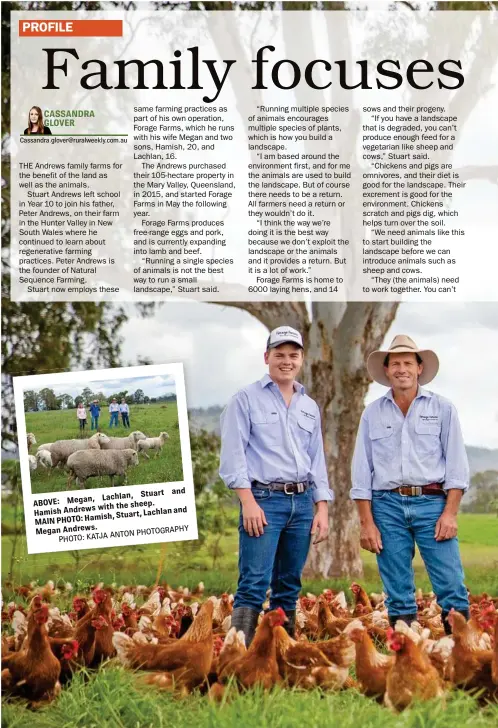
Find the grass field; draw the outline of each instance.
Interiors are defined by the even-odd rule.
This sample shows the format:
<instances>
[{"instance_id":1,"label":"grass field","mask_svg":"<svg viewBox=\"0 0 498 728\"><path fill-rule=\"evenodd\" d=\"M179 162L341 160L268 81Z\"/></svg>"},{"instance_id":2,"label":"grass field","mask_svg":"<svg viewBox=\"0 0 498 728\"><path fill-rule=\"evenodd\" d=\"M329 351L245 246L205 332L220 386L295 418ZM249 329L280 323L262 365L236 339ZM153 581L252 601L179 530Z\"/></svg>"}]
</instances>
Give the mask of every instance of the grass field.
<instances>
[{"instance_id":1,"label":"grass field","mask_svg":"<svg viewBox=\"0 0 498 728\"><path fill-rule=\"evenodd\" d=\"M21 702L4 703L1 724L6 728L66 728L181 728L232 728L237 724L246 728L302 728L303 723L312 728L334 724L346 728L475 728L489 728L498 725L497 707L479 708L472 697L456 691L449 696L445 710L439 702L419 704L398 717L353 690L334 695L315 691L311 693L277 690L266 694L256 690L243 695L233 694L230 700L220 706L212 706L205 697L195 695L183 700L176 700L151 688L138 685L138 676L110 663L91 675L78 675L55 703L32 715ZM154 583L161 548L159 544L102 550L26 555L25 540L21 537L15 554L14 583L25 583L36 578L43 584L47 579L72 581L74 592L102 580L108 583ZM200 580L204 581L207 594L235 590L237 575L237 533L233 528L223 540L223 554L215 564L209 554L209 538L200 549L195 542L182 545L171 543L166 546L165 566L161 578L173 585L195 586ZM460 543L466 574L466 582L471 591L498 594L498 520L495 516L463 514L459 518ZM365 572L362 582L368 590L380 591L381 587L373 556L363 551ZM351 579L304 580L304 591L320 591L326 587L348 589ZM10 537L2 538L2 574L7 575L11 554ZM415 561L416 584L426 589L429 583L418 554ZM8 526L13 518L11 508L3 508L2 521ZM70 598L60 601L61 608L69 607ZM3 598L10 598L6 590Z\"/></svg>"},{"instance_id":2,"label":"grass field","mask_svg":"<svg viewBox=\"0 0 498 728\"><path fill-rule=\"evenodd\" d=\"M157 437L163 430L170 435L157 459L153 453L148 461L144 456L139 456L139 465L128 469L128 485L183 481L183 477L177 407L175 403L162 404L136 405L130 407L130 431L120 425L109 430L109 415L103 408L98 429L111 437L124 437L134 430L139 430L149 437ZM35 434L37 444L32 449L33 454L41 444L62 439L76 439L80 437L75 409L67 410L47 411L26 413L26 430ZM63 469L47 469L40 467L31 473L31 486L33 494L67 490L67 475ZM108 487L111 481L108 477L88 479L85 488L95 488ZM84 437L90 437L92 433L87 425Z\"/></svg>"}]
</instances>

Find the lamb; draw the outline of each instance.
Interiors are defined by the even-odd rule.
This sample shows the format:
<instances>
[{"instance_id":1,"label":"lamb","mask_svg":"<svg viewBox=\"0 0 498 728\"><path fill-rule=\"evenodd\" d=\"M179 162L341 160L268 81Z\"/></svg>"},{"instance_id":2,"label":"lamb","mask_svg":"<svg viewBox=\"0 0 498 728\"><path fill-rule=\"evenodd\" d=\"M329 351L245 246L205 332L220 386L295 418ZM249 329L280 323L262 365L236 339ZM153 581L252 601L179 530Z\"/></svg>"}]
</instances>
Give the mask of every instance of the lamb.
<instances>
[{"instance_id":1,"label":"lamb","mask_svg":"<svg viewBox=\"0 0 498 728\"><path fill-rule=\"evenodd\" d=\"M120 438L116 437L110 437L105 443L101 445L101 449L106 450L114 449L112 450L132 449L136 450L138 441L146 439L146 437L141 431L135 431L130 433L127 437Z\"/></svg>"},{"instance_id":2,"label":"lamb","mask_svg":"<svg viewBox=\"0 0 498 728\"><path fill-rule=\"evenodd\" d=\"M73 478L76 478L77 484L84 488L87 479L91 477L97 477L105 475L109 475L112 487L114 484L114 476L119 476L124 477L124 485L127 481L127 468L138 463L138 455L134 449L129 448L122 450L106 450L79 451L69 455L66 468L69 474L67 484L68 489L71 486Z\"/></svg>"},{"instance_id":3,"label":"lamb","mask_svg":"<svg viewBox=\"0 0 498 728\"><path fill-rule=\"evenodd\" d=\"M107 442L110 439L103 433L97 433L87 439L60 440L54 443L50 449L52 464L54 468L60 463L65 466L69 455L77 451L90 449L95 450L99 449L102 444Z\"/></svg>"},{"instance_id":4,"label":"lamb","mask_svg":"<svg viewBox=\"0 0 498 728\"><path fill-rule=\"evenodd\" d=\"M33 456L28 454L29 466L30 471L32 471L36 470L37 466L37 459Z\"/></svg>"},{"instance_id":5,"label":"lamb","mask_svg":"<svg viewBox=\"0 0 498 728\"><path fill-rule=\"evenodd\" d=\"M156 458L158 457L165 442L169 437L168 433L162 431L159 436L154 438L148 438L138 441L138 452L143 454L147 459L150 459L146 451L149 450L156 450Z\"/></svg>"},{"instance_id":6,"label":"lamb","mask_svg":"<svg viewBox=\"0 0 498 728\"><path fill-rule=\"evenodd\" d=\"M51 451L44 449L38 449L36 456L37 463L45 468L51 468L52 464Z\"/></svg>"},{"instance_id":7,"label":"lamb","mask_svg":"<svg viewBox=\"0 0 498 728\"><path fill-rule=\"evenodd\" d=\"M35 436L33 433L27 433L27 445L28 453L30 452L31 446L37 443Z\"/></svg>"}]
</instances>

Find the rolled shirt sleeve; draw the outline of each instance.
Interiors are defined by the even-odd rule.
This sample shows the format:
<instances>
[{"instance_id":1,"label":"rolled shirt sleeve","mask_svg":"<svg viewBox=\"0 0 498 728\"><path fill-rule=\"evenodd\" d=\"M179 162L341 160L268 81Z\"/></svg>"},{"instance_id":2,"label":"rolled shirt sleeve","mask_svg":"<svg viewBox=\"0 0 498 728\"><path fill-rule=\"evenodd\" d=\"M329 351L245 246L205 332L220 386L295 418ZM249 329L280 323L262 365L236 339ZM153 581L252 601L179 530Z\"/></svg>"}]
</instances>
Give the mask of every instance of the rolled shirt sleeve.
<instances>
[{"instance_id":1,"label":"rolled shirt sleeve","mask_svg":"<svg viewBox=\"0 0 498 728\"><path fill-rule=\"evenodd\" d=\"M468 460L457 412L453 404L447 402L449 410L442 421L441 436L441 442L446 465L446 471L444 487L445 490L456 489L461 489L464 491L468 490L470 477Z\"/></svg>"},{"instance_id":2,"label":"rolled shirt sleeve","mask_svg":"<svg viewBox=\"0 0 498 728\"><path fill-rule=\"evenodd\" d=\"M356 440L354 452L352 460L352 487L350 491L350 498L356 500L372 500L372 488L373 466L371 446L367 416L365 411L361 418Z\"/></svg>"},{"instance_id":3,"label":"rolled shirt sleeve","mask_svg":"<svg viewBox=\"0 0 498 728\"><path fill-rule=\"evenodd\" d=\"M248 401L244 392L239 392L230 400L221 416L221 431L220 476L228 487L234 489L251 487L251 483L249 478L245 451L249 440L250 430L250 422Z\"/></svg>"},{"instance_id":4,"label":"rolled shirt sleeve","mask_svg":"<svg viewBox=\"0 0 498 728\"><path fill-rule=\"evenodd\" d=\"M312 493L314 503L321 501L328 501L332 502L334 499L334 493L329 487L328 477L325 459L320 417L320 413L317 406L316 423L312 435L308 452L311 459L311 467L310 469L312 481L315 486Z\"/></svg>"}]
</instances>

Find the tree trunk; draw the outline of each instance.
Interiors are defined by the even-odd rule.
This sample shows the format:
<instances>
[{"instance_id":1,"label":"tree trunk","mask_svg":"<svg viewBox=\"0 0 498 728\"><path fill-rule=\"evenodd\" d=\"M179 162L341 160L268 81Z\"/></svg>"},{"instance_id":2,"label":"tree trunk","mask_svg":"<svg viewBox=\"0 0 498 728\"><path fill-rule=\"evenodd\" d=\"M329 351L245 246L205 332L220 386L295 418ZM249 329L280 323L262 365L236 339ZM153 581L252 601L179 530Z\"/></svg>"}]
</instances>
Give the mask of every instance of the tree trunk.
<instances>
[{"instance_id":1,"label":"tree trunk","mask_svg":"<svg viewBox=\"0 0 498 728\"><path fill-rule=\"evenodd\" d=\"M293 326L303 333L305 348L305 363L301 380L310 396L316 400L321 412L325 454L330 485L335 495L335 502L329 506L329 537L319 547L311 549L305 569L305 575L326 578L336 576L359 576L362 572L360 553L358 523L355 506L348 496L351 486L350 465L359 422L364 406L364 399L370 383L365 366L367 355L380 346L395 316L398 304L393 302L379 303L313 303L311 319L304 304L292 303L264 303L235 302L226 304L246 310L271 329L284 324Z\"/></svg>"}]
</instances>

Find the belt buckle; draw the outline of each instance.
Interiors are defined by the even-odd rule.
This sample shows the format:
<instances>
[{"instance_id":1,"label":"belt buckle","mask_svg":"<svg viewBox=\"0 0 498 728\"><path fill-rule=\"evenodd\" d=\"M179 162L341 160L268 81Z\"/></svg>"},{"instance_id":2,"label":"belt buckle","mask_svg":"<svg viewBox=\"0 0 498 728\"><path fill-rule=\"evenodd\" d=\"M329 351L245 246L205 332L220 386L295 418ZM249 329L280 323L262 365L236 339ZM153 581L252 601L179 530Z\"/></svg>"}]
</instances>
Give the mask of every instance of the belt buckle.
<instances>
[{"instance_id":1,"label":"belt buckle","mask_svg":"<svg viewBox=\"0 0 498 728\"><path fill-rule=\"evenodd\" d=\"M287 487L290 486L294 485L294 483L284 483L284 493L288 495L290 495L294 494L293 491L289 491L288 492Z\"/></svg>"},{"instance_id":2,"label":"belt buckle","mask_svg":"<svg viewBox=\"0 0 498 728\"><path fill-rule=\"evenodd\" d=\"M412 494L412 496L418 496L422 495L422 486L412 486L411 488Z\"/></svg>"}]
</instances>

